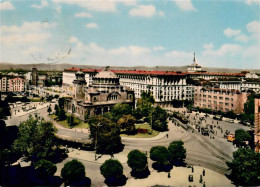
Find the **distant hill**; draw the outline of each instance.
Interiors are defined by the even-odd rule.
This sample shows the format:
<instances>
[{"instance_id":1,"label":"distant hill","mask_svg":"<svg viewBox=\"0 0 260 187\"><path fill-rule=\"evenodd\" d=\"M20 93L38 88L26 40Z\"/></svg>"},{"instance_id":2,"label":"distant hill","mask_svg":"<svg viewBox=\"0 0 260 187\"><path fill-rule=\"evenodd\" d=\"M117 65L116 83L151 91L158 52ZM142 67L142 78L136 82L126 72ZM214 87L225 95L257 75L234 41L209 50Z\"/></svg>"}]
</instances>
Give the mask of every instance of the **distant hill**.
<instances>
[{"instance_id":1,"label":"distant hill","mask_svg":"<svg viewBox=\"0 0 260 187\"><path fill-rule=\"evenodd\" d=\"M84 69L86 68L97 69L104 68L104 66L85 65L65 64L54 64L52 65L43 63L35 64L24 64L4 63L0 63L0 70L7 70L12 69L16 70L18 69L31 70L32 68L36 68L39 70L51 71L54 70L58 71L62 71L69 68L75 67ZM171 71L186 71L188 67L184 66L156 66L152 67L140 66L127 67L115 66L110 66L110 69L128 70L132 70L136 69L141 70L146 70L153 71L151 70ZM210 72L219 72L234 73L244 71L248 71L256 73L260 73L260 69L239 69L221 68L207 67L203 67L203 70Z\"/></svg>"}]
</instances>

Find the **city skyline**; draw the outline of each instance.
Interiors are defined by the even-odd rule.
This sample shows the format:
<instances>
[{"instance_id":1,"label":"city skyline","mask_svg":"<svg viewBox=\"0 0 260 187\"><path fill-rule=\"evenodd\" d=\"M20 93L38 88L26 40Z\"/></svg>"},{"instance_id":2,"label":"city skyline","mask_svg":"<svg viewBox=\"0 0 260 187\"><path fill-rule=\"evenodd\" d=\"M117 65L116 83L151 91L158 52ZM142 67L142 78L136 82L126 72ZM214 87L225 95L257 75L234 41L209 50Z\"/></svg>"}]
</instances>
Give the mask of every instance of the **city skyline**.
<instances>
[{"instance_id":1,"label":"city skyline","mask_svg":"<svg viewBox=\"0 0 260 187\"><path fill-rule=\"evenodd\" d=\"M84 1L56 0L49 1L43 0L41 1L2 1L0 5L1 22L0 26L1 44L1 62L24 63L65 63L91 65L134 66L140 65L149 66L183 66L191 64L194 51L200 65L208 67L244 68L260 69L258 52L260 48L259 38L260 32L259 9L260 1L256 0L239 1L202 1L188 0L183 2L179 1L123 1L119 0L111 1Z\"/></svg>"}]
</instances>

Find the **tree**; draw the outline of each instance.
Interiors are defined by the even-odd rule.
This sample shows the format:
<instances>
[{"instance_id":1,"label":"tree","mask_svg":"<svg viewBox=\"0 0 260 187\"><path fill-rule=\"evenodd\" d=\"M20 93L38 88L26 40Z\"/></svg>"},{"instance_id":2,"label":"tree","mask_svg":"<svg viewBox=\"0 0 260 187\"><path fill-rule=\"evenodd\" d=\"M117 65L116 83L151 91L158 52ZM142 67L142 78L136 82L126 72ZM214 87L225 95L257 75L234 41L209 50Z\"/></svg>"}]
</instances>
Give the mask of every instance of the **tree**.
<instances>
[{"instance_id":1,"label":"tree","mask_svg":"<svg viewBox=\"0 0 260 187\"><path fill-rule=\"evenodd\" d=\"M162 165L166 165L170 164L170 156L169 152L167 148L163 146L155 146L150 149L150 158L154 161L155 161L160 164Z\"/></svg>"},{"instance_id":2,"label":"tree","mask_svg":"<svg viewBox=\"0 0 260 187\"><path fill-rule=\"evenodd\" d=\"M69 126L73 126L74 122L74 117L71 115L70 115L67 117L67 121Z\"/></svg>"},{"instance_id":3,"label":"tree","mask_svg":"<svg viewBox=\"0 0 260 187\"><path fill-rule=\"evenodd\" d=\"M47 110L47 111L49 114L49 116L52 111L52 109L50 105Z\"/></svg>"},{"instance_id":4,"label":"tree","mask_svg":"<svg viewBox=\"0 0 260 187\"><path fill-rule=\"evenodd\" d=\"M145 116L148 116L152 109L152 107L155 102L155 100L153 96L150 91L146 92L142 92L141 95L141 100L140 98L137 102L137 108L140 108L143 118Z\"/></svg>"},{"instance_id":5,"label":"tree","mask_svg":"<svg viewBox=\"0 0 260 187\"><path fill-rule=\"evenodd\" d=\"M130 168L135 171L144 171L147 167L148 162L147 161L147 156L145 154L138 150L132 150L128 155L128 159L127 163Z\"/></svg>"},{"instance_id":6,"label":"tree","mask_svg":"<svg viewBox=\"0 0 260 187\"><path fill-rule=\"evenodd\" d=\"M230 175L230 179L237 185L242 186L240 185L252 186L256 186L260 185L260 153L257 153L249 149L243 148L239 148L238 150L233 153L233 158L232 162L227 162L227 165L231 171Z\"/></svg>"},{"instance_id":7,"label":"tree","mask_svg":"<svg viewBox=\"0 0 260 187\"><path fill-rule=\"evenodd\" d=\"M56 138L55 134L57 130L53 125L52 123L37 119L34 118L30 115L28 119L25 121L20 123L19 127L18 138L14 141L13 148L16 152L23 154L26 159L27 157L27 160L36 161L42 158L46 158L52 151L53 153L54 146L57 146Z\"/></svg>"},{"instance_id":8,"label":"tree","mask_svg":"<svg viewBox=\"0 0 260 187\"><path fill-rule=\"evenodd\" d=\"M57 169L56 165L49 161L44 159L42 159L40 160L35 163L34 164L36 171L41 179L48 180L46 179L50 176L53 176L57 170Z\"/></svg>"},{"instance_id":9,"label":"tree","mask_svg":"<svg viewBox=\"0 0 260 187\"><path fill-rule=\"evenodd\" d=\"M135 125L136 119L130 114L126 115L124 115L119 119L117 123L121 129L125 129L128 133L133 133L135 130Z\"/></svg>"},{"instance_id":10,"label":"tree","mask_svg":"<svg viewBox=\"0 0 260 187\"><path fill-rule=\"evenodd\" d=\"M117 160L108 159L110 160L106 160L105 163L102 164L100 168L101 174L105 177L103 178L110 179L108 178L120 179L122 177L123 173L123 167L121 163Z\"/></svg>"},{"instance_id":11,"label":"tree","mask_svg":"<svg viewBox=\"0 0 260 187\"><path fill-rule=\"evenodd\" d=\"M116 122L124 115L132 114L132 106L131 106L127 104L117 103L119 104L114 105L111 110L111 113L112 119L115 123Z\"/></svg>"},{"instance_id":12,"label":"tree","mask_svg":"<svg viewBox=\"0 0 260 187\"><path fill-rule=\"evenodd\" d=\"M249 133L242 129L237 129L235 132L235 142L239 145L240 145L245 141L249 141L250 139L251 138Z\"/></svg>"},{"instance_id":13,"label":"tree","mask_svg":"<svg viewBox=\"0 0 260 187\"><path fill-rule=\"evenodd\" d=\"M104 117L105 116L98 115L100 116L95 116L91 118L89 122L90 128L90 135L93 141L94 146L96 143L97 147L97 151L103 153L114 153L120 149L122 148L122 146L120 134L120 128L114 122L109 119Z\"/></svg>"},{"instance_id":14,"label":"tree","mask_svg":"<svg viewBox=\"0 0 260 187\"><path fill-rule=\"evenodd\" d=\"M82 180L85 178L85 168L83 164L77 160L75 159L74 159L71 161L66 163L62 169L61 171L61 175L65 182L70 184L70 183Z\"/></svg>"},{"instance_id":15,"label":"tree","mask_svg":"<svg viewBox=\"0 0 260 187\"><path fill-rule=\"evenodd\" d=\"M6 100L2 101L0 98L0 119L4 119L7 117L5 116L10 116L11 115L10 111L10 107L7 101Z\"/></svg>"},{"instance_id":16,"label":"tree","mask_svg":"<svg viewBox=\"0 0 260 187\"><path fill-rule=\"evenodd\" d=\"M65 98L63 97L58 99L58 103L60 108L64 108Z\"/></svg>"},{"instance_id":17,"label":"tree","mask_svg":"<svg viewBox=\"0 0 260 187\"><path fill-rule=\"evenodd\" d=\"M30 102L30 99L29 99L25 96L21 98L21 102Z\"/></svg>"},{"instance_id":18,"label":"tree","mask_svg":"<svg viewBox=\"0 0 260 187\"><path fill-rule=\"evenodd\" d=\"M55 104L55 115L58 116L59 116L60 110L57 104Z\"/></svg>"},{"instance_id":19,"label":"tree","mask_svg":"<svg viewBox=\"0 0 260 187\"><path fill-rule=\"evenodd\" d=\"M183 145L184 145L183 141L179 140L181 141L175 141L171 142L169 146L168 147L169 152L170 154L171 160L175 162L176 163L181 163L181 165L186 157L186 150Z\"/></svg>"},{"instance_id":20,"label":"tree","mask_svg":"<svg viewBox=\"0 0 260 187\"><path fill-rule=\"evenodd\" d=\"M254 123L254 114L255 110L254 112L255 108L254 99L254 94L250 94L252 95L248 96L247 102L244 104L244 111L247 116L247 120L251 121L250 122L250 123Z\"/></svg>"},{"instance_id":21,"label":"tree","mask_svg":"<svg viewBox=\"0 0 260 187\"><path fill-rule=\"evenodd\" d=\"M167 120L168 116L167 112L165 111L167 110L162 109L162 108L158 106L156 107L155 107L149 115L149 118L151 123L152 129L159 131L164 131L168 130Z\"/></svg>"},{"instance_id":22,"label":"tree","mask_svg":"<svg viewBox=\"0 0 260 187\"><path fill-rule=\"evenodd\" d=\"M65 120L66 120L67 117L65 112L64 109L61 109L59 113L59 119L60 121Z\"/></svg>"},{"instance_id":23,"label":"tree","mask_svg":"<svg viewBox=\"0 0 260 187\"><path fill-rule=\"evenodd\" d=\"M6 132L6 124L4 120L0 119L0 151L4 145L4 141Z\"/></svg>"},{"instance_id":24,"label":"tree","mask_svg":"<svg viewBox=\"0 0 260 187\"><path fill-rule=\"evenodd\" d=\"M142 119L143 115L142 117L142 112L140 108L135 108L137 109L133 110L133 115L136 119L137 120L138 120Z\"/></svg>"}]
</instances>

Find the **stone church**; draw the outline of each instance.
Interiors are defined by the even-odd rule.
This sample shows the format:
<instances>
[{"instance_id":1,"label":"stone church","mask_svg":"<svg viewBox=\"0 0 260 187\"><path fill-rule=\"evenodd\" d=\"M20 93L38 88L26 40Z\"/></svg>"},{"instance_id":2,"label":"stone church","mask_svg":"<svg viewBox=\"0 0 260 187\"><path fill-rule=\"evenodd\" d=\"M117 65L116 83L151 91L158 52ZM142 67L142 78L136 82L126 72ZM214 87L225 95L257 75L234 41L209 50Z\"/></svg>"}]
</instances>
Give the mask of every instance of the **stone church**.
<instances>
[{"instance_id":1,"label":"stone church","mask_svg":"<svg viewBox=\"0 0 260 187\"><path fill-rule=\"evenodd\" d=\"M86 86L85 74L79 70L76 74L76 80L73 81L74 91L72 98L66 98L64 107L65 111L72 114L82 120L85 120L90 117L94 115L104 114L105 112L109 112L110 110L115 104L120 103L132 105L134 107L135 102L135 98L134 91L127 87L120 85L119 80L116 74L110 71L102 71L98 73L95 77L93 77L92 85Z\"/></svg>"}]
</instances>

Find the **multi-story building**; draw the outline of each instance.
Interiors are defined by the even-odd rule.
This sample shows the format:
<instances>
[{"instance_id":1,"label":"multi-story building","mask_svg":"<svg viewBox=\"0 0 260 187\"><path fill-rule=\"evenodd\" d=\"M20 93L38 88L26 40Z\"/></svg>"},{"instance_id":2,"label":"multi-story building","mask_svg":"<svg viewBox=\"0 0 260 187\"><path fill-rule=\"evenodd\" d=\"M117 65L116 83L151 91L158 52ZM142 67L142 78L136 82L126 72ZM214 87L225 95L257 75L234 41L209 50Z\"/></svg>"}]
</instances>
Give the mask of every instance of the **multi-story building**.
<instances>
[{"instance_id":1,"label":"multi-story building","mask_svg":"<svg viewBox=\"0 0 260 187\"><path fill-rule=\"evenodd\" d=\"M128 104L134 106L135 99L134 96L134 91L121 85L119 79L116 74L110 71L100 71L93 79L92 84L87 87L86 86L85 74L82 72L78 72L75 74L76 78L73 82L74 90L72 98L68 98L65 100L64 109L69 113L71 113L81 119L84 120L94 115L104 114L105 112L109 112L110 110L115 104L120 103Z\"/></svg>"},{"instance_id":2,"label":"multi-story building","mask_svg":"<svg viewBox=\"0 0 260 187\"><path fill-rule=\"evenodd\" d=\"M187 73L187 77L194 79L202 79L206 80L219 79L223 79L232 78L241 79L245 77L245 73L221 73L211 72L207 72L203 71L205 72L185 72L186 75Z\"/></svg>"},{"instance_id":3,"label":"multi-story building","mask_svg":"<svg viewBox=\"0 0 260 187\"><path fill-rule=\"evenodd\" d=\"M255 115L254 128L254 132L255 138L254 136L255 144L255 150L256 152L260 152L260 95L256 95L255 98L254 102L255 104Z\"/></svg>"},{"instance_id":4,"label":"multi-story building","mask_svg":"<svg viewBox=\"0 0 260 187\"><path fill-rule=\"evenodd\" d=\"M0 75L0 92L7 92L8 90L8 77L4 75Z\"/></svg>"},{"instance_id":5,"label":"multi-story building","mask_svg":"<svg viewBox=\"0 0 260 187\"><path fill-rule=\"evenodd\" d=\"M8 81L8 91L11 92L24 92L25 90L25 79L18 77L14 78L10 78Z\"/></svg>"},{"instance_id":6,"label":"multi-story building","mask_svg":"<svg viewBox=\"0 0 260 187\"><path fill-rule=\"evenodd\" d=\"M210 88L204 87L197 87L195 88L194 101L194 105L195 107L206 108L216 111L220 110L221 111L225 112L232 111L238 114L243 112L244 106L244 104L247 100L247 96L249 95L245 92L242 92L238 90L223 89L208 87Z\"/></svg>"},{"instance_id":7,"label":"multi-story building","mask_svg":"<svg viewBox=\"0 0 260 187\"><path fill-rule=\"evenodd\" d=\"M193 85L187 85L186 80L186 76L183 72L163 71L151 71L129 70L110 70L113 72L120 78L120 84L134 90L136 99L140 98L143 91L150 91L153 95L155 99L156 104L159 104L163 106L171 105L172 100L176 99L179 100L191 100L193 96ZM64 70L63 77L63 88L64 92L72 94L73 92L73 79L75 79L75 72L81 69L74 68ZM94 77L100 70L86 69L80 70L85 73L86 85L91 85Z\"/></svg>"},{"instance_id":8,"label":"multi-story building","mask_svg":"<svg viewBox=\"0 0 260 187\"><path fill-rule=\"evenodd\" d=\"M260 93L260 79L248 79L244 81L243 81L241 86L241 90L246 90L244 91L250 90L255 92L256 93Z\"/></svg>"}]
</instances>

